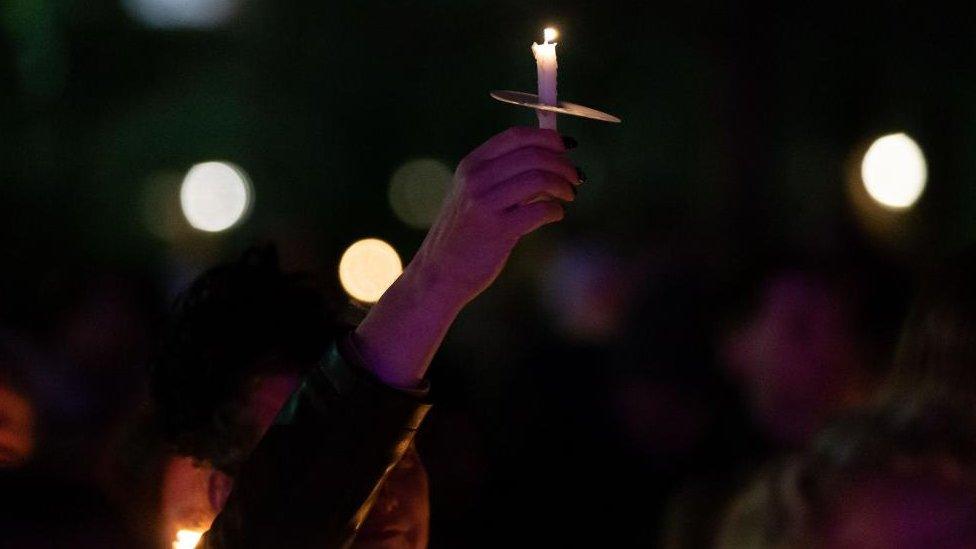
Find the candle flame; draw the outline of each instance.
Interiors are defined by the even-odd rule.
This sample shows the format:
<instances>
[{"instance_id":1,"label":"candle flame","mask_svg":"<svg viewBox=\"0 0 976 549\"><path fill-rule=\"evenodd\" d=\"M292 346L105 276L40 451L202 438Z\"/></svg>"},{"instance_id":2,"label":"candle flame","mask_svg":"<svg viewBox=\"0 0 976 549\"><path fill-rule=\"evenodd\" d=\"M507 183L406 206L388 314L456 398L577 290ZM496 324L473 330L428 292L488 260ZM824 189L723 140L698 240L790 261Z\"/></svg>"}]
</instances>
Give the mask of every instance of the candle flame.
<instances>
[{"instance_id":1,"label":"candle flame","mask_svg":"<svg viewBox=\"0 0 976 549\"><path fill-rule=\"evenodd\" d=\"M559 33L557 29L550 27L544 28L544 38L546 43L549 43L553 41L557 38Z\"/></svg>"},{"instance_id":2,"label":"candle flame","mask_svg":"<svg viewBox=\"0 0 976 549\"><path fill-rule=\"evenodd\" d=\"M202 537L203 532L193 530L181 529L176 533L176 540L172 542L172 549L194 549Z\"/></svg>"}]
</instances>

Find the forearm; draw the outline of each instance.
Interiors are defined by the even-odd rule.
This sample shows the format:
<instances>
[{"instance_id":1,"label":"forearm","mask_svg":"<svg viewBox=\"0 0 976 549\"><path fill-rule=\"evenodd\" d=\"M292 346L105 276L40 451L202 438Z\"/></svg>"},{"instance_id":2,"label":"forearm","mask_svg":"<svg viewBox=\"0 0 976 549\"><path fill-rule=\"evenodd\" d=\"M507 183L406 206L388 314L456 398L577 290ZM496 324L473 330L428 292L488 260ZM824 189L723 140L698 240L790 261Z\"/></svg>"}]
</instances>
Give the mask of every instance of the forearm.
<instances>
[{"instance_id":1,"label":"forearm","mask_svg":"<svg viewBox=\"0 0 976 549\"><path fill-rule=\"evenodd\" d=\"M465 303L463 298L453 295L442 287L439 273L419 254L401 276L373 307L354 333L354 343L366 367L383 382L395 387L410 388L420 385L433 357L451 325Z\"/></svg>"},{"instance_id":2,"label":"forearm","mask_svg":"<svg viewBox=\"0 0 976 549\"><path fill-rule=\"evenodd\" d=\"M501 271L513 248L520 238L546 224L561 220L564 214L560 201L571 202L575 196L575 186L582 182L579 172L565 155L568 143L555 131L530 128L512 128L492 138L462 160L455 174L454 186L418 253L399 279L388 289L354 333L354 342L367 367L383 382L401 388L415 387L420 384L435 353L461 308L492 284ZM536 201L540 195L559 200Z\"/></svg>"}]
</instances>

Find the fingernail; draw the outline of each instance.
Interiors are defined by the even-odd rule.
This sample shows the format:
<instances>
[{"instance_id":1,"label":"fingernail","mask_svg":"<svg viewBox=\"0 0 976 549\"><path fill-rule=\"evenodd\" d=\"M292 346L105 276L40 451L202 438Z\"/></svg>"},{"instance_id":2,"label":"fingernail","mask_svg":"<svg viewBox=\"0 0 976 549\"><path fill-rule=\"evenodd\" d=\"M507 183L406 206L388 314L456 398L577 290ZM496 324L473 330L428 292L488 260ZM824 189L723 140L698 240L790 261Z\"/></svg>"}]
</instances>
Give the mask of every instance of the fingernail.
<instances>
[{"instance_id":1,"label":"fingernail","mask_svg":"<svg viewBox=\"0 0 976 549\"><path fill-rule=\"evenodd\" d=\"M578 195L578 186L572 186L572 191L574 195L574 197Z\"/></svg>"},{"instance_id":2,"label":"fingernail","mask_svg":"<svg viewBox=\"0 0 976 549\"><path fill-rule=\"evenodd\" d=\"M562 135L562 140L566 149L568 150L576 148L579 145L576 139L570 136Z\"/></svg>"},{"instance_id":3,"label":"fingernail","mask_svg":"<svg viewBox=\"0 0 976 549\"><path fill-rule=\"evenodd\" d=\"M587 177L584 171L581 167L577 166L576 165L576 169L578 173L579 184L583 183L587 181Z\"/></svg>"}]
</instances>

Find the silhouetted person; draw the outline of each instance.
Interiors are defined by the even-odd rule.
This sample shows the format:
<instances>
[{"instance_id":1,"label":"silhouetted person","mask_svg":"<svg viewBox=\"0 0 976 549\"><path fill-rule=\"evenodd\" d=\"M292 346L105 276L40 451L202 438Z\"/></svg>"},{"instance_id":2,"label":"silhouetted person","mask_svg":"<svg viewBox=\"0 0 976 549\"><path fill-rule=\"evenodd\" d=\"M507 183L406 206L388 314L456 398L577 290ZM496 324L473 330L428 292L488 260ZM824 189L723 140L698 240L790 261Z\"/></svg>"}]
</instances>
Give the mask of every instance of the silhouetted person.
<instances>
[{"instance_id":1,"label":"silhouetted person","mask_svg":"<svg viewBox=\"0 0 976 549\"><path fill-rule=\"evenodd\" d=\"M769 469L731 508L718 543L719 547L751 547L902 548L929 547L959 548L976 546L976 377L976 286L976 254L971 250L930 272L903 328L893 366L875 398L862 409L838 419L819 434L811 450Z\"/></svg>"},{"instance_id":2,"label":"silhouetted person","mask_svg":"<svg viewBox=\"0 0 976 549\"><path fill-rule=\"evenodd\" d=\"M564 217L561 201L572 201L582 178L564 153L571 143L552 131L515 127L490 139L462 160L455 174L454 185L423 245L395 282L354 330L342 333L331 324L314 297L278 272L267 258L255 253L236 266L217 267L198 280L184 297L171 334L154 373L153 391L165 433L183 450L235 475L214 476L210 500L221 510L204 540L205 547L337 547L351 544L381 492L385 478L401 460L427 410L425 372L459 310L494 282L520 237ZM270 292L250 293L251 283L269 281ZM417 546L425 544L423 532L413 539Z\"/></svg>"}]
</instances>

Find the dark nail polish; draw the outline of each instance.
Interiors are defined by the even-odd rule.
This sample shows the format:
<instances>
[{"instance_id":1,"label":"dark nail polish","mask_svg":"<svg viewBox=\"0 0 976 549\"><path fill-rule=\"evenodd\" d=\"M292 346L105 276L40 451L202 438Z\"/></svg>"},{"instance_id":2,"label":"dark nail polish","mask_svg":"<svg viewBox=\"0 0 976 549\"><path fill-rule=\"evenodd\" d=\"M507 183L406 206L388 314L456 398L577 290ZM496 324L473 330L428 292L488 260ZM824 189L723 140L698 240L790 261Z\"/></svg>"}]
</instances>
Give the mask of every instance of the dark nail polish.
<instances>
[{"instance_id":1,"label":"dark nail polish","mask_svg":"<svg viewBox=\"0 0 976 549\"><path fill-rule=\"evenodd\" d=\"M574 197L578 195L578 186L572 186L572 191L574 195Z\"/></svg>"},{"instance_id":2,"label":"dark nail polish","mask_svg":"<svg viewBox=\"0 0 976 549\"><path fill-rule=\"evenodd\" d=\"M584 171L581 167L577 166L576 168L578 175L579 183L583 183L587 181L587 177Z\"/></svg>"},{"instance_id":3,"label":"dark nail polish","mask_svg":"<svg viewBox=\"0 0 976 549\"><path fill-rule=\"evenodd\" d=\"M579 145L576 139L570 136L563 135L562 140L566 149L568 150L576 148Z\"/></svg>"}]
</instances>

